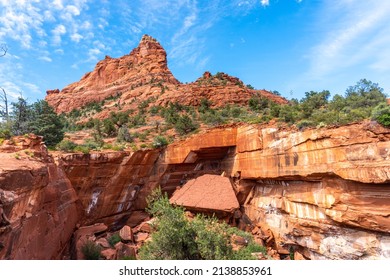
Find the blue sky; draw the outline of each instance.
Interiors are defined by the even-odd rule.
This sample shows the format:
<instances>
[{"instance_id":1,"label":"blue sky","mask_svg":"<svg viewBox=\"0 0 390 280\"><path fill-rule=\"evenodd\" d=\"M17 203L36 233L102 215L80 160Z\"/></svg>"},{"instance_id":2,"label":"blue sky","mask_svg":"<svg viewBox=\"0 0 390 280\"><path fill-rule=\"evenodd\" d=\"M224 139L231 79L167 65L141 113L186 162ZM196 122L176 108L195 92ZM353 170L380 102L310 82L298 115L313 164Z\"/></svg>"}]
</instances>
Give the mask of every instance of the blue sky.
<instances>
[{"instance_id":1,"label":"blue sky","mask_svg":"<svg viewBox=\"0 0 390 280\"><path fill-rule=\"evenodd\" d=\"M97 62L107 55L118 57L128 53L137 46L143 34L149 34L158 40L167 51L169 67L175 76L182 82L194 81L206 71L227 73L258 89L276 90L288 98L303 98L305 91L329 89L332 94L343 94L348 86L355 85L358 80L365 78L377 83L390 94L390 1L370 0L209 0L141 0L94 1L90 0L0 0L0 43L8 46L8 54L0 59L0 84L11 96L16 97L21 94L31 102L44 98L47 89L61 88L81 78L83 74L92 70Z\"/></svg>"}]
</instances>

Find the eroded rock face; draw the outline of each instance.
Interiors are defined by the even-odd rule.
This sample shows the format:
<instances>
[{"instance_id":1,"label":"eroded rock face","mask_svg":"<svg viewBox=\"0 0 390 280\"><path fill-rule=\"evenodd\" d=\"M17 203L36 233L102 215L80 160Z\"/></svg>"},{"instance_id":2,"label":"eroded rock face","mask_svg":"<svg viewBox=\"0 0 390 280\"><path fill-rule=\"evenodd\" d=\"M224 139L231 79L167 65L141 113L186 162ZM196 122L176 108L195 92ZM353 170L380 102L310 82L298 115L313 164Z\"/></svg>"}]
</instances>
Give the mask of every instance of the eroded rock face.
<instances>
[{"instance_id":1,"label":"eroded rock face","mask_svg":"<svg viewBox=\"0 0 390 280\"><path fill-rule=\"evenodd\" d=\"M278 130L275 126L259 129L249 126L239 128L237 134L237 154L234 169L240 171L243 178L306 178L312 180L321 179L324 175L333 174L345 179L366 183L385 183L390 181L390 149L389 145L390 137L389 130L381 127L373 122L368 122L335 128L312 129L300 132Z\"/></svg>"},{"instance_id":2,"label":"eroded rock face","mask_svg":"<svg viewBox=\"0 0 390 280\"><path fill-rule=\"evenodd\" d=\"M291 254L310 259L371 259L390 258L390 131L373 122L365 122L336 128L310 129L303 131L260 125L230 126L214 129L168 146L166 150L146 150L134 152L105 152L88 154L65 154L56 159L56 165L42 145L20 141L19 149L7 147L0 155L0 259L40 259L61 258L76 227L104 223L109 231L118 230L127 225L134 230L134 241L143 243L151 229L145 224L137 226L148 218L144 211L148 194L157 186L171 194L179 187L206 174L230 176L241 209L233 212L234 223L243 229L252 230L263 243L272 247L275 254ZM105 246L105 258L118 258L119 250L114 251ZM199 203L210 202L205 194Z\"/></svg>"},{"instance_id":3,"label":"eroded rock face","mask_svg":"<svg viewBox=\"0 0 390 280\"><path fill-rule=\"evenodd\" d=\"M197 162L204 157L204 150L216 151L226 149L217 156L221 161L220 167L235 179L235 190L243 209L243 217L248 217L252 226L258 226L270 233L270 237L279 253L286 254L296 251L310 259L368 259L389 258L390 218L390 157L390 130L382 127L373 122L366 122L342 127L301 131L261 126L243 126L235 128L219 129L191 138L186 141L169 146L166 152L166 162L176 165L187 162ZM234 148L234 153L228 151ZM242 227L248 228L248 223Z\"/></svg>"},{"instance_id":4,"label":"eroded rock face","mask_svg":"<svg viewBox=\"0 0 390 280\"><path fill-rule=\"evenodd\" d=\"M247 103L250 97L256 94L270 99L278 103L288 103L285 99L264 90L255 90L249 89L238 79L222 73L214 76L207 72L204 76L193 83L187 84L180 83L172 74L167 65L166 53L162 46L152 37L144 35L139 44L131 53L119 58L113 58L106 56L104 60L98 62L94 70L84 75L80 81L71 84L61 90L47 90L46 101L59 113L72 111L92 102L99 102L110 97L118 98L114 103L107 101L102 111L93 117L102 119L108 117L114 105L120 106L122 111L129 109L137 109L138 104L147 100L151 105L165 105L171 102L178 102L183 105L199 105L202 98L210 100L214 106L219 107L226 105L226 103L237 104Z\"/></svg>"},{"instance_id":5,"label":"eroded rock face","mask_svg":"<svg viewBox=\"0 0 390 280\"><path fill-rule=\"evenodd\" d=\"M126 220L131 216L132 212L138 209L144 209L146 205L146 197L158 184L160 178L165 169L161 165L159 170L155 168L155 164L160 154L159 150L147 150L149 151L126 152L112 152L84 154L66 154L57 159L60 167L64 169L75 190L83 208L83 212L80 221L83 224L89 224L98 222L102 222L111 227L122 227Z\"/></svg>"},{"instance_id":6,"label":"eroded rock face","mask_svg":"<svg viewBox=\"0 0 390 280\"><path fill-rule=\"evenodd\" d=\"M24 141L29 149L22 149L21 141L15 140L16 145L15 150L18 152L0 153L0 211L2 215L0 222L0 259L60 259L69 243L79 218L79 208L77 202L77 196L65 173L55 165L44 146L32 144L37 138L30 137Z\"/></svg>"},{"instance_id":7,"label":"eroded rock face","mask_svg":"<svg viewBox=\"0 0 390 280\"><path fill-rule=\"evenodd\" d=\"M273 232L276 247L281 253L288 254L290 248L297 250L310 259L374 259L390 257L389 235L390 231L389 206L390 191L387 184L371 185L332 178L324 178L320 181L287 181L265 180L261 182L254 182L254 187L245 204L245 213L260 227L269 229Z\"/></svg>"}]
</instances>

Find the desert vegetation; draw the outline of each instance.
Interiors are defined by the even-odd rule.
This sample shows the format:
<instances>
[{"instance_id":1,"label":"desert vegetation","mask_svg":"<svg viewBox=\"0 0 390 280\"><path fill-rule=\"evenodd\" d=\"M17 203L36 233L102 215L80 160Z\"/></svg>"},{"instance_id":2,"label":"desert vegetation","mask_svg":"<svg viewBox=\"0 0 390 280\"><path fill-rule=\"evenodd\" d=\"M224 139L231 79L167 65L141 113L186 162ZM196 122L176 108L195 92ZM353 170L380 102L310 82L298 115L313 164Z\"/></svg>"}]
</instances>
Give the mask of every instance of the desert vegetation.
<instances>
[{"instance_id":1,"label":"desert vegetation","mask_svg":"<svg viewBox=\"0 0 390 280\"><path fill-rule=\"evenodd\" d=\"M167 106L151 105L156 100L154 96L144 100L140 100L136 109L121 110L119 100L121 91L99 102L95 101L65 114L57 115L45 100L41 100L29 105L23 97L19 97L17 102L12 102L9 107L6 93L3 89L3 104L1 112L2 120L0 127L0 138L5 139L15 135L22 135L28 133L33 133L44 136L45 142L48 146L66 152L77 152L88 153L92 150L112 149L118 151L128 148L134 150L149 148L162 148L173 141L197 132L202 127L211 127L235 123L267 123L273 121L282 124L284 123L302 129L328 126L333 125L342 125L367 119L374 120L386 127L390 127L390 107L387 102L387 97L382 88L377 84L365 79L361 79L353 86L348 87L344 95L337 94L332 96L330 92L325 90L319 92L313 91L306 92L304 97L300 99L291 99L288 104L281 105L261 95L254 94L244 106L229 104L222 107L214 107L211 101L201 97L198 106L185 106L177 102L169 102ZM218 73L207 78L198 79L198 83L202 84L207 83L219 86L229 77L222 73ZM77 144L63 135L71 135L80 131L88 131L90 137ZM108 103L111 107L114 101L115 105L107 118L100 119L94 118Z\"/></svg>"},{"instance_id":2,"label":"desert vegetation","mask_svg":"<svg viewBox=\"0 0 390 280\"><path fill-rule=\"evenodd\" d=\"M256 259L256 253L260 253L266 256L266 248L259 245L254 242L251 234L244 232L221 221L214 217L208 217L199 214L192 218L187 217L184 208L177 206L172 206L169 201L167 195L161 193L161 189L156 189L149 198L147 211L154 217L154 232L151 237L151 240L145 243L141 248L139 253L140 259L159 260L198 260L213 260L217 259L221 260L238 259L236 260L252 259ZM233 238L237 236L246 242L240 246L235 246Z\"/></svg>"}]
</instances>

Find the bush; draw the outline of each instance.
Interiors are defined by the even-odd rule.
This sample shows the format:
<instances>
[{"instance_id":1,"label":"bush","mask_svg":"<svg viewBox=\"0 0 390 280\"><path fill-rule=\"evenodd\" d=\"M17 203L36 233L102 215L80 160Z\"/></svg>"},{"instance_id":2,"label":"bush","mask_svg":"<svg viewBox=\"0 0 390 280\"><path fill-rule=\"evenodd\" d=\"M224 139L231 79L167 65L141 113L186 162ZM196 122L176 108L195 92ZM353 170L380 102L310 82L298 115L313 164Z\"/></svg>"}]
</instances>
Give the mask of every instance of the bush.
<instances>
[{"instance_id":1,"label":"bush","mask_svg":"<svg viewBox=\"0 0 390 280\"><path fill-rule=\"evenodd\" d=\"M117 138L118 143L119 142L131 142L133 141L133 137L131 136L127 127L128 126L123 125L119 128Z\"/></svg>"},{"instance_id":2,"label":"bush","mask_svg":"<svg viewBox=\"0 0 390 280\"><path fill-rule=\"evenodd\" d=\"M65 139L56 145L56 149L60 151L69 152L73 152L77 145L73 142L67 139Z\"/></svg>"},{"instance_id":3,"label":"bush","mask_svg":"<svg viewBox=\"0 0 390 280\"><path fill-rule=\"evenodd\" d=\"M98 141L97 143L95 139L86 139L83 145L81 146L84 146L90 150L97 150L101 148L102 146L103 148L104 143L102 139L100 139L99 143ZM98 138L97 140L99 140Z\"/></svg>"},{"instance_id":4,"label":"bush","mask_svg":"<svg viewBox=\"0 0 390 280\"><path fill-rule=\"evenodd\" d=\"M100 255L102 248L100 247L101 246L96 244L92 241L88 240L81 248L82 253L83 253L85 261L86 260L98 260L100 257Z\"/></svg>"},{"instance_id":5,"label":"bush","mask_svg":"<svg viewBox=\"0 0 390 280\"><path fill-rule=\"evenodd\" d=\"M194 122L189 116L185 114L179 117L175 125L175 129L180 135L184 135L189 133L197 129L199 127Z\"/></svg>"},{"instance_id":6,"label":"bush","mask_svg":"<svg viewBox=\"0 0 390 280\"><path fill-rule=\"evenodd\" d=\"M88 154L90 153L90 149L88 147L81 145L79 145L75 147L73 151L76 152L82 152L84 154Z\"/></svg>"},{"instance_id":7,"label":"bush","mask_svg":"<svg viewBox=\"0 0 390 280\"><path fill-rule=\"evenodd\" d=\"M112 120L108 118L109 119L104 119L102 123L103 123L103 126L102 131L105 135L109 137L113 137L117 135L117 132L116 127Z\"/></svg>"},{"instance_id":8,"label":"bush","mask_svg":"<svg viewBox=\"0 0 390 280\"><path fill-rule=\"evenodd\" d=\"M384 103L381 103L373 109L372 115L372 119L375 120L382 125L386 127L390 127L390 107L388 104Z\"/></svg>"},{"instance_id":9,"label":"bush","mask_svg":"<svg viewBox=\"0 0 390 280\"><path fill-rule=\"evenodd\" d=\"M165 146L168 145L168 140L163 136L159 135L155 137L152 144L154 148L160 148Z\"/></svg>"},{"instance_id":10,"label":"bush","mask_svg":"<svg viewBox=\"0 0 390 280\"><path fill-rule=\"evenodd\" d=\"M296 125L298 129L302 130L303 129L310 127L314 127L315 125L315 123L309 120L304 119L304 120L299 121Z\"/></svg>"},{"instance_id":11,"label":"bush","mask_svg":"<svg viewBox=\"0 0 390 280\"><path fill-rule=\"evenodd\" d=\"M125 148L125 146L121 144L116 144L112 146L112 149L115 151L123 151Z\"/></svg>"},{"instance_id":12,"label":"bush","mask_svg":"<svg viewBox=\"0 0 390 280\"><path fill-rule=\"evenodd\" d=\"M7 128L0 128L0 138L6 139L10 139L12 135L11 130Z\"/></svg>"},{"instance_id":13,"label":"bush","mask_svg":"<svg viewBox=\"0 0 390 280\"><path fill-rule=\"evenodd\" d=\"M254 243L250 235L219 221L215 217L209 218L202 215L198 215L191 221L186 218L184 208L171 206L167 195L161 194L161 190L157 188L147 200L148 205L147 211L157 219L153 226L155 230L152 234L151 241L144 244L139 253L141 259L175 260L176 259L187 260L202 259L200 260L231 259L254 259L251 252L265 252L265 248L261 247ZM235 252L231 244L231 238L233 234L245 237L248 241L248 246Z\"/></svg>"},{"instance_id":14,"label":"bush","mask_svg":"<svg viewBox=\"0 0 390 280\"><path fill-rule=\"evenodd\" d=\"M202 114L201 112L201 120L205 123L209 125L218 125L226 123L226 119L222 116L221 112L211 109Z\"/></svg>"},{"instance_id":15,"label":"bush","mask_svg":"<svg viewBox=\"0 0 390 280\"><path fill-rule=\"evenodd\" d=\"M112 247L116 246L114 245L121 241L121 238L118 233L116 233L112 235L108 238L108 241L111 247Z\"/></svg>"}]
</instances>

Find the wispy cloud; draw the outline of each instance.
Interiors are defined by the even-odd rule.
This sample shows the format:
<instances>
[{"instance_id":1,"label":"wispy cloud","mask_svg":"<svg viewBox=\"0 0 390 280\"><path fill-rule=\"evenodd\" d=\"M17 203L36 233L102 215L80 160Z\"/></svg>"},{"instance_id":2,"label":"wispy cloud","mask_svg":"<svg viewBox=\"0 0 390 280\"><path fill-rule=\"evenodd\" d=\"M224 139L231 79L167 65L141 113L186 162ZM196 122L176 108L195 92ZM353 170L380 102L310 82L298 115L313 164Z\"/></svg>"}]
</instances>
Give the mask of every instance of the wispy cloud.
<instances>
[{"instance_id":1,"label":"wispy cloud","mask_svg":"<svg viewBox=\"0 0 390 280\"><path fill-rule=\"evenodd\" d=\"M34 37L43 38L54 35L53 41L56 45L61 43L61 36L65 34L67 30L73 31L69 35L77 34L78 27L81 26L78 17L80 16L83 9L87 8L85 0L69 0L66 5L60 0L53 1L45 0L41 1L37 0L25 1L14 1L0 0L0 40L6 41L8 38L19 42L23 48L28 49L33 48L32 42ZM55 25L52 29L52 33L48 34L45 30L46 26L51 26L54 22Z\"/></svg>"},{"instance_id":2,"label":"wispy cloud","mask_svg":"<svg viewBox=\"0 0 390 280\"><path fill-rule=\"evenodd\" d=\"M40 60L48 62L52 62L52 59L48 56L42 56L38 58L40 59Z\"/></svg>"},{"instance_id":3,"label":"wispy cloud","mask_svg":"<svg viewBox=\"0 0 390 280\"><path fill-rule=\"evenodd\" d=\"M23 69L23 66L19 57L9 53L0 61L0 85L6 92L9 98L9 101L12 102L16 101L18 97L23 96L25 97L25 91L29 93L33 90L32 92L36 94L39 92L39 88L37 85L23 81L23 76L21 73Z\"/></svg>"},{"instance_id":4,"label":"wispy cloud","mask_svg":"<svg viewBox=\"0 0 390 280\"><path fill-rule=\"evenodd\" d=\"M330 1L333 5L327 5L325 10L327 22L323 25L331 28L323 31L326 35L318 44L313 47L309 58L311 66L308 74L314 78L320 78L335 71L339 71L358 64L364 61L371 61L371 65L381 68L385 68L390 69L390 61L383 59L390 54L387 52L383 53L388 47L390 43L390 23L388 19L390 12L390 2L370 0L364 1L346 0L340 1Z\"/></svg>"},{"instance_id":5,"label":"wispy cloud","mask_svg":"<svg viewBox=\"0 0 390 280\"><path fill-rule=\"evenodd\" d=\"M66 28L63 24L59 24L52 30L53 38L52 36L53 44L58 45L60 45L62 40L61 38L66 32Z\"/></svg>"}]
</instances>

